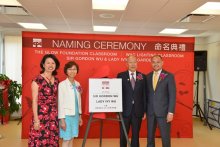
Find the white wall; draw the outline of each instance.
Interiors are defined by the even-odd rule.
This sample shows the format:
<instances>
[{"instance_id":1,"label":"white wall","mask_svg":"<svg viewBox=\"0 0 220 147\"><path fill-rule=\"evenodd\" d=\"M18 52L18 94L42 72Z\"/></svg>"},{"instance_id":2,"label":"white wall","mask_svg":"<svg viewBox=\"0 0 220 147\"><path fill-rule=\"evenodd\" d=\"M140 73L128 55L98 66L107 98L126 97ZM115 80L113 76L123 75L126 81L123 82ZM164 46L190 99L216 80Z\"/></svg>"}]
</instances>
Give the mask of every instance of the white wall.
<instances>
[{"instance_id":1,"label":"white wall","mask_svg":"<svg viewBox=\"0 0 220 147\"><path fill-rule=\"evenodd\" d=\"M20 36L5 36L4 43L5 41L5 46L4 44L5 50L5 74L11 79L18 82L18 83L22 83L22 78L21 71L22 65L21 67L22 61L22 37Z\"/></svg>"},{"instance_id":2,"label":"white wall","mask_svg":"<svg viewBox=\"0 0 220 147\"><path fill-rule=\"evenodd\" d=\"M208 69L207 76L209 80L207 84L208 84L207 94L207 98L213 99L219 101L220 103L220 34L217 34L217 35L207 38L207 42L208 60L208 66L207 64Z\"/></svg>"},{"instance_id":3,"label":"white wall","mask_svg":"<svg viewBox=\"0 0 220 147\"><path fill-rule=\"evenodd\" d=\"M206 38L196 38L195 45L195 50L207 50L207 72L206 70L205 75L203 71L202 70L199 74L199 93L198 97L199 99L198 101L203 111L204 109L204 89L206 89L206 98L208 99L212 99L220 102L220 60L219 62L220 56L220 34L216 34L216 35ZM198 72L195 71L194 74L194 81L198 80L197 77ZM204 75L206 79L206 85L204 85ZM194 96L195 94L196 95L195 91L196 85L194 85ZM193 114L195 114L195 108L192 110L194 110ZM195 96L194 97L194 102L195 100Z\"/></svg>"}]
</instances>

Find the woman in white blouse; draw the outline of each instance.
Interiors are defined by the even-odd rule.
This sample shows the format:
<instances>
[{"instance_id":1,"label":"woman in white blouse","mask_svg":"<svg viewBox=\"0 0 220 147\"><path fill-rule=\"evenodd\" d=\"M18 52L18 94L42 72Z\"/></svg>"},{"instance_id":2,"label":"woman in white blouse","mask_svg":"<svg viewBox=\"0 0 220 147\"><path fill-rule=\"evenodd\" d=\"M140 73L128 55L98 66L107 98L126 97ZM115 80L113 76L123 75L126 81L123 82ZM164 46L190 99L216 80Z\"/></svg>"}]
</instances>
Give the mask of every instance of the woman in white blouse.
<instances>
[{"instance_id":1,"label":"woman in white blouse","mask_svg":"<svg viewBox=\"0 0 220 147\"><path fill-rule=\"evenodd\" d=\"M81 116L82 111L81 106L81 97L82 89L79 82L75 80L75 76L79 73L79 68L78 64L73 61L69 61L71 62L66 63L64 68L64 72L67 76L67 77L64 81L60 82L58 92L58 117L60 120L60 136L63 140L62 145L62 147L72 147L72 141L74 137L78 137L79 130L79 126L81 126L83 122Z\"/></svg>"}]
</instances>

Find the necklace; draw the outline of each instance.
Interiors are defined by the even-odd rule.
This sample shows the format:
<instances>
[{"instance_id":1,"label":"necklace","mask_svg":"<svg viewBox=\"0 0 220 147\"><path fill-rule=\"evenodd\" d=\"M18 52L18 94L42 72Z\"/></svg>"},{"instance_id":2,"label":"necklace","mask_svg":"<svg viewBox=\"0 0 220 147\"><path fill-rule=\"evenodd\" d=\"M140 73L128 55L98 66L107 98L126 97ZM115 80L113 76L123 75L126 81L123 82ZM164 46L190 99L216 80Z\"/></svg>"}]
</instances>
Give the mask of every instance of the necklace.
<instances>
[{"instance_id":1,"label":"necklace","mask_svg":"<svg viewBox=\"0 0 220 147\"><path fill-rule=\"evenodd\" d=\"M45 77L49 82L49 86L51 87L53 85L51 79L52 81L52 77L50 78L49 78L45 76Z\"/></svg>"}]
</instances>

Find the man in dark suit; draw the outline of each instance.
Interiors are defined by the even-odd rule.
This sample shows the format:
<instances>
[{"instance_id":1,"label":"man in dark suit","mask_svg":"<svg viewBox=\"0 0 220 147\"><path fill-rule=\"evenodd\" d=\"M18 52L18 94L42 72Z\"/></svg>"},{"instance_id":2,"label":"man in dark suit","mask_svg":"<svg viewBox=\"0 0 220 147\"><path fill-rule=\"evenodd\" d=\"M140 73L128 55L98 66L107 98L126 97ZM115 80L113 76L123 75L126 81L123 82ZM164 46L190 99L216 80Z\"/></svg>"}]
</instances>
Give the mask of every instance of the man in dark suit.
<instances>
[{"instance_id":1,"label":"man in dark suit","mask_svg":"<svg viewBox=\"0 0 220 147\"><path fill-rule=\"evenodd\" d=\"M174 110L175 110L176 96L176 89L174 75L162 69L163 63L162 57L160 55L156 55L151 58L151 62L153 70L153 71L148 74L147 77L147 109L147 119L148 138L147 147L155 147L155 135L156 127L158 124L160 131L160 132L162 139L162 146L165 147L171 147L170 134L171 121L173 120Z\"/></svg>"},{"instance_id":2,"label":"man in dark suit","mask_svg":"<svg viewBox=\"0 0 220 147\"><path fill-rule=\"evenodd\" d=\"M137 66L137 59L135 56L131 55L127 58L127 64L128 70L125 71L118 74L117 78L121 78L122 80L122 96L123 110L122 115L127 133L129 133L130 126L132 128L132 132L131 147L139 147L139 133L141 125L142 119L145 119L146 115L144 114L145 110L146 90L146 79L145 75L137 71L136 72ZM120 147L127 147L127 143L124 132L123 131L122 125L120 123Z\"/></svg>"}]
</instances>

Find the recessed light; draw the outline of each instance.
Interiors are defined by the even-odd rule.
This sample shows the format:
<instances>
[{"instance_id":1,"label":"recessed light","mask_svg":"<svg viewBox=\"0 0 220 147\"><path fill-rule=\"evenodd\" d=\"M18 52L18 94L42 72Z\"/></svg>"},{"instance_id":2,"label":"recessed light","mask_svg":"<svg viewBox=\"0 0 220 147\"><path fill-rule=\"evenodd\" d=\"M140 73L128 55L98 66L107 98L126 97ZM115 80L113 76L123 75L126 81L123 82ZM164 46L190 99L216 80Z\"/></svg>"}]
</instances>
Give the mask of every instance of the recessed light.
<instances>
[{"instance_id":1,"label":"recessed light","mask_svg":"<svg viewBox=\"0 0 220 147\"><path fill-rule=\"evenodd\" d=\"M171 28L167 28L158 33L163 34L180 34L188 30L189 29L175 29Z\"/></svg>"},{"instance_id":2,"label":"recessed light","mask_svg":"<svg viewBox=\"0 0 220 147\"><path fill-rule=\"evenodd\" d=\"M0 0L0 5L7 6L23 6L16 0Z\"/></svg>"},{"instance_id":3,"label":"recessed light","mask_svg":"<svg viewBox=\"0 0 220 147\"><path fill-rule=\"evenodd\" d=\"M127 5L129 0L92 0L92 8L95 9L110 10L125 10L125 9Z\"/></svg>"},{"instance_id":4,"label":"recessed light","mask_svg":"<svg viewBox=\"0 0 220 147\"><path fill-rule=\"evenodd\" d=\"M39 23L18 23L18 24L27 29L47 29L43 24Z\"/></svg>"},{"instance_id":5,"label":"recessed light","mask_svg":"<svg viewBox=\"0 0 220 147\"><path fill-rule=\"evenodd\" d=\"M208 2L206 3L191 13L194 14L203 14L216 15L220 15L220 2Z\"/></svg>"},{"instance_id":6,"label":"recessed light","mask_svg":"<svg viewBox=\"0 0 220 147\"><path fill-rule=\"evenodd\" d=\"M104 32L115 32L117 28L117 26L93 26L93 31Z\"/></svg>"}]
</instances>

